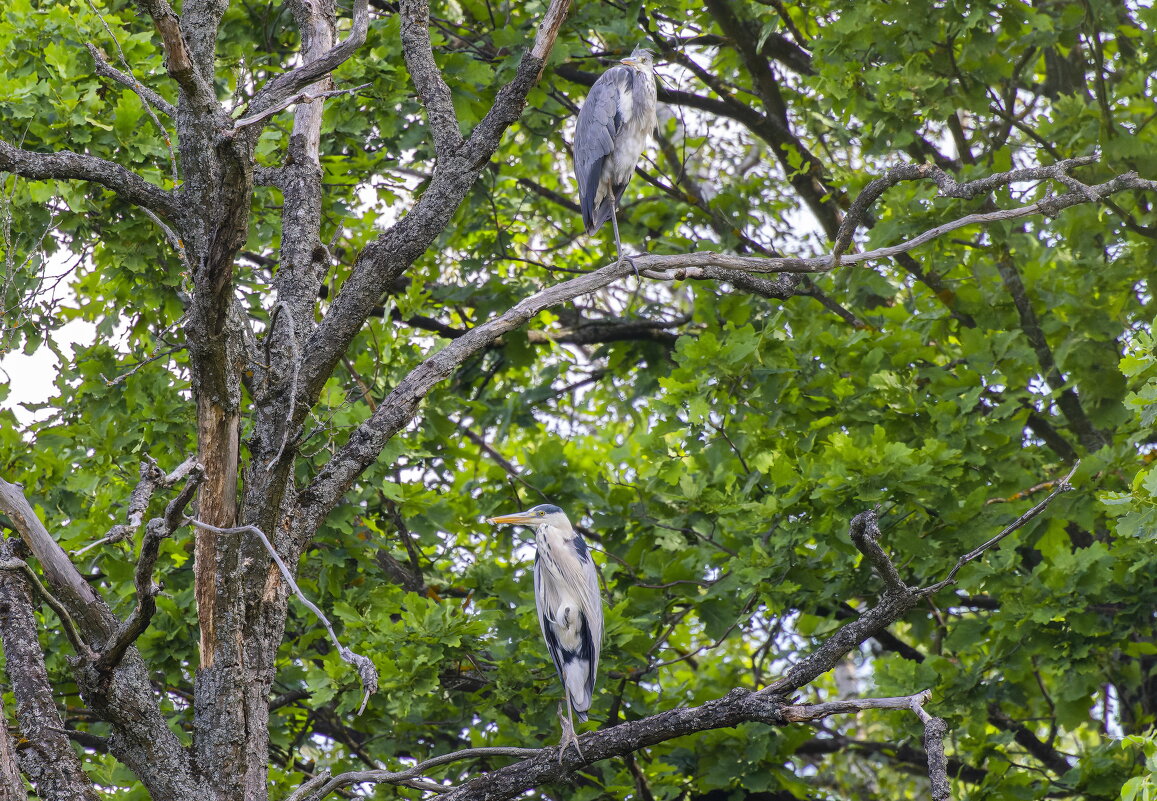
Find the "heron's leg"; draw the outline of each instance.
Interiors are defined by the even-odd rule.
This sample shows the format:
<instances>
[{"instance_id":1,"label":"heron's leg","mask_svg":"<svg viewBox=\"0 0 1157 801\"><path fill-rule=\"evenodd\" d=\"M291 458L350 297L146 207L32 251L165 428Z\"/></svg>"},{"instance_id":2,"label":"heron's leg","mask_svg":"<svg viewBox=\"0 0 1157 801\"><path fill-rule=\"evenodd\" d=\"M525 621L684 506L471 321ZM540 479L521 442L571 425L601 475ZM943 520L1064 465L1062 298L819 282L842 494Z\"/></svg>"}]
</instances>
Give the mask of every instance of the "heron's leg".
<instances>
[{"instance_id":1,"label":"heron's leg","mask_svg":"<svg viewBox=\"0 0 1157 801\"><path fill-rule=\"evenodd\" d=\"M558 759L560 764L569 745L573 745L580 757L585 759L579 746L578 739L574 729L573 720L573 715L568 695L564 702L560 702L558 708L558 714L562 731ZM566 714L564 715L563 703L566 707Z\"/></svg>"},{"instance_id":2,"label":"heron's leg","mask_svg":"<svg viewBox=\"0 0 1157 801\"><path fill-rule=\"evenodd\" d=\"M612 204L612 222L618 258L618 262L621 263L625 260L631 265L635 273L637 279L641 281L637 267L631 258L623 255L620 241L619 230L617 224L617 204Z\"/></svg>"}]
</instances>

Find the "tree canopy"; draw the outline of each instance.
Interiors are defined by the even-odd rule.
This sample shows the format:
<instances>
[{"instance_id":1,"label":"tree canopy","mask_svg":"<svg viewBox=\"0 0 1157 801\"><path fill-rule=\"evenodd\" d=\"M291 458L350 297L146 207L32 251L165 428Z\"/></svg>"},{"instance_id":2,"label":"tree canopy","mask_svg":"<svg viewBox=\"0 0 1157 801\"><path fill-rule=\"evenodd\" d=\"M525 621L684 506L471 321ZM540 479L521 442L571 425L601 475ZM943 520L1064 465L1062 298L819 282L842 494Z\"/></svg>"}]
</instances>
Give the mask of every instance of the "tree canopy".
<instances>
[{"instance_id":1,"label":"tree canopy","mask_svg":"<svg viewBox=\"0 0 1157 801\"><path fill-rule=\"evenodd\" d=\"M0 31L1 348L56 356L55 394L30 418L0 409L0 629L5 671L0 797L166 799L317 799L357 791L378 798L545 798L716 801L931 797L976 799L1133 799L1157 792L1157 548L1157 364L1153 267L1157 260L1157 10L1134 2L657 1L649 3L465 0L292 0L286 3L6 0ZM581 754L557 755L559 685L538 631L530 573L533 532L488 527L483 518L547 502L562 506L595 551L607 615L599 679ZM658 54L660 123L618 214L631 265L616 263L610 231L583 235L568 148L578 107L597 75L642 43ZM305 596L331 620L340 645L292 591L253 529L265 534ZM59 329L77 318L95 325L95 341L68 346Z\"/></svg>"}]
</instances>

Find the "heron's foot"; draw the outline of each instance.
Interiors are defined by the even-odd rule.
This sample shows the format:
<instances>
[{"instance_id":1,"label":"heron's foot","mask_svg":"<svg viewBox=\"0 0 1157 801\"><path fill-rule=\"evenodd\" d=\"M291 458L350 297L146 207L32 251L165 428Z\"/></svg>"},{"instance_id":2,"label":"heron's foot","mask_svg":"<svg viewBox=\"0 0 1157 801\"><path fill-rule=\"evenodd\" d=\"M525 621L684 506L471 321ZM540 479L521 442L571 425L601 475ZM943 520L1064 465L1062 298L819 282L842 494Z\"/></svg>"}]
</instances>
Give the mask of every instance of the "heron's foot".
<instances>
[{"instance_id":1,"label":"heron's foot","mask_svg":"<svg viewBox=\"0 0 1157 801\"><path fill-rule=\"evenodd\" d=\"M619 265L625 262L631 265L637 280L641 281L641 277L636 264L631 257L620 253L619 258Z\"/></svg>"},{"instance_id":2,"label":"heron's foot","mask_svg":"<svg viewBox=\"0 0 1157 801\"><path fill-rule=\"evenodd\" d=\"M560 710L559 718L562 731L562 736L560 741L558 759L560 765L569 746L573 745L580 758L585 759L580 747L579 742L572 723L567 716L563 715Z\"/></svg>"}]
</instances>

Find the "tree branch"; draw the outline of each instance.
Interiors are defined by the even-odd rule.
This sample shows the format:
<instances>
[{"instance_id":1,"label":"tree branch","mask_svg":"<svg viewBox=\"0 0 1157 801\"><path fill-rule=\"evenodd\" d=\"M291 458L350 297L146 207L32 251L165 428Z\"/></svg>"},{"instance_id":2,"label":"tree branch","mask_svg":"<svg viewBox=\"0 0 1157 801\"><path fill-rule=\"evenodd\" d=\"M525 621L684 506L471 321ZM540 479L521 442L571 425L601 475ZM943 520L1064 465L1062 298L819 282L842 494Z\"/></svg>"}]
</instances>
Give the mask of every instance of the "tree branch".
<instances>
[{"instance_id":1,"label":"tree branch","mask_svg":"<svg viewBox=\"0 0 1157 801\"><path fill-rule=\"evenodd\" d=\"M352 25L349 36L320 58L305 63L272 79L258 91L248 107L244 125L248 125L266 117L266 111L282 104L278 110L285 107L299 92L323 78L351 57L364 42L368 31L369 19L367 0L354 0ZM235 129L243 126L240 120L235 125Z\"/></svg>"},{"instance_id":2,"label":"tree branch","mask_svg":"<svg viewBox=\"0 0 1157 801\"><path fill-rule=\"evenodd\" d=\"M98 672L107 676L119 665L126 651L147 628L156 609L155 598L163 589L152 581L152 573L158 557L161 542L170 536L183 522L184 509L192 500L204 476L204 468L194 462L184 487L173 501L168 504L164 516L150 520L147 526L134 576L137 599L137 605L127 619L122 622L113 636L103 650L95 665Z\"/></svg>"},{"instance_id":3,"label":"tree branch","mask_svg":"<svg viewBox=\"0 0 1157 801\"><path fill-rule=\"evenodd\" d=\"M375 413L355 430L348 441L298 496L298 512L294 526L311 534L361 472L372 463L390 438L409 422L423 398L439 382L449 377L464 361L503 334L516 329L543 310L604 287L630 274L629 267L614 264L541 290L490 321L477 326L425 360L394 388ZM1089 201L1091 195L1101 198L1123 189L1157 189L1157 182L1140 179L1132 172L1090 188L1090 193L1078 192L1048 197L1023 207L983 214L972 214L936 227L904 243L840 257L757 257L701 252L673 255L640 255L632 260L641 275L661 280L706 279L739 282L758 280L744 273L824 273L836 266L892 257L967 225L1024 217L1039 213L1056 214L1062 209ZM790 277L781 285L765 281L772 297L789 297L798 293L798 280ZM313 364L307 354L302 363ZM1012 180L1006 172L999 179ZM925 174L935 168L921 167ZM315 337L327 327L323 323Z\"/></svg>"},{"instance_id":4,"label":"tree branch","mask_svg":"<svg viewBox=\"0 0 1157 801\"><path fill-rule=\"evenodd\" d=\"M98 801L98 797L63 731L63 722L56 707L37 633L35 614L26 578L21 572L6 569L0 571L0 639L3 647L6 672L16 700L17 719L26 745L17 751L21 767L36 789L37 795L47 801ZM0 560L6 563L20 561L13 558L10 543L4 539L0 543Z\"/></svg>"},{"instance_id":5,"label":"tree branch","mask_svg":"<svg viewBox=\"0 0 1157 801\"><path fill-rule=\"evenodd\" d=\"M365 708L370 696L376 692L378 687L378 677L376 669L370 659L354 652L341 644L329 620L319 608L308 599L300 589L289 570L265 534L255 526L244 526L229 528L219 528L191 518L185 518L184 522L219 535L228 534L253 533L258 536L280 572L287 585L307 608L314 613L326 629L341 658L356 668L359 674L364 691L363 701L357 713L360 715Z\"/></svg>"},{"instance_id":6,"label":"tree branch","mask_svg":"<svg viewBox=\"0 0 1157 801\"><path fill-rule=\"evenodd\" d=\"M932 595L955 581L955 577L961 568L977 558L1044 511L1059 494L1073 490L1070 481L1080 465L1079 460L1064 478L1059 481L1049 495L1010 524L995 536L965 555L961 556L945 578L941 581L914 591L921 597Z\"/></svg>"},{"instance_id":7,"label":"tree branch","mask_svg":"<svg viewBox=\"0 0 1157 801\"><path fill-rule=\"evenodd\" d=\"M155 108L170 118L175 118L177 111L175 106L169 102L158 93L137 80L133 75L118 70L107 61L101 52L93 43L89 42L85 44L95 63L95 71L97 75L109 78L130 89L140 96L145 103Z\"/></svg>"},{"instance_id":8,"label":"tree branch","mask_svg":"<svg viewBox=\"0 0 1157 801\"><path fill-rule=\"evenodd\" d=\"M439 160L447 159L463 142L450 91L439 68L434 60L429 32L429 6L427 0L400 0L401 36L405 61L419 97L425 109L432 132L436 154Z\"/></svg>"},{"instance_id":9,"label":"tree branch","mask_svg":"<svg viewBox=\"0 0 1157 801\"><path fill-rule=\"evenodd\" d=\"M32 152L18 148L0 139L0 170L35 180L83 180L98 184L112 191L126 201L151 210L171 221L179 215L179 202L175 195L152 184L116 163L92 156L66 151L47 153Z\"/></svg>"}]
</instances>

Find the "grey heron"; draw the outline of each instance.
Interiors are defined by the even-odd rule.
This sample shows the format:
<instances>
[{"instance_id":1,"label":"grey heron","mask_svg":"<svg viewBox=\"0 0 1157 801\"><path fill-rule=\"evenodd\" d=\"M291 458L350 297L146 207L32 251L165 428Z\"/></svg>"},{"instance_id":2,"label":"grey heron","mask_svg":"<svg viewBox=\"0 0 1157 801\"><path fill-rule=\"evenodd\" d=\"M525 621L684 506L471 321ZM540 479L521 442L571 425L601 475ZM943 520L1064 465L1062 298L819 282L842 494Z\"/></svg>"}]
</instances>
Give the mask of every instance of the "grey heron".
<instances>
[{"instance_id":1,"label":"grey heron","mask_svg":"<svg viewBox=\"0 0 1157 801\"><path fill-rule=\"evenodd\" d=\"M575 171L579 188L580 207L587 235L595 233L608 218L612 223L619 263L624 261L617 222L617 207L650 135L656 126L656 90L653 55L645 49L637 48L630 56L606 71L594 84L578 115L573 146Z\"/></svg>"},{"instance_id":2,"label":"grey heron","mask_svg":"<svg viewBox=\"0 0 1157 801\"><path fill-rule=\"evenodd\" d=\"M488 522L498 524L520 524L533 527L536 532L536 554L534 566L534 591L539 623L550 655L563 684L567 715L563 715L560 703L559 716L563 732L559 755L559 761L571 743L581 755L573 724L573 717L586 722L591 704L600 653L604 623L597 571L585 542L558 505L542 504L523 512L489 518Z\"/></svg>"}]
</instances>

